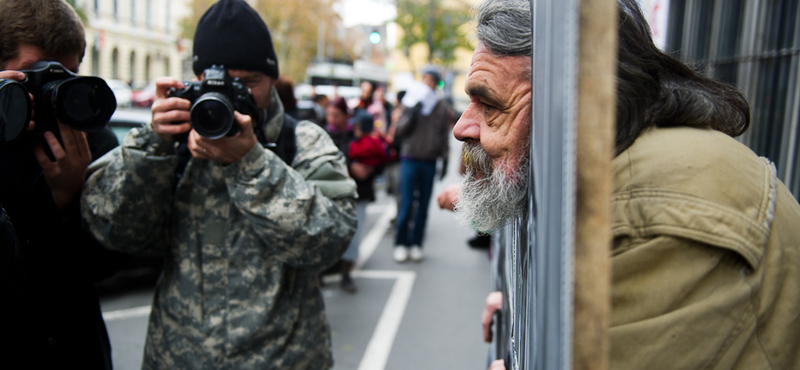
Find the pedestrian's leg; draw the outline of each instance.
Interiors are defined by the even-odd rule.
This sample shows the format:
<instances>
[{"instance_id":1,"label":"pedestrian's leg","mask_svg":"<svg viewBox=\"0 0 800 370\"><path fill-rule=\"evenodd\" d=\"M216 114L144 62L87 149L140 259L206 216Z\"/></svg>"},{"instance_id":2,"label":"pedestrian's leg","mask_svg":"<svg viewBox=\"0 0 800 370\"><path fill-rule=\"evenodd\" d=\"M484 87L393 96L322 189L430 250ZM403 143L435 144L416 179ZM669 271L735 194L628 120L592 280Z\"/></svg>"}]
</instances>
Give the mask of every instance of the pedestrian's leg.
<instances>
[{"instance_id":1,"label":"pedestrian's leg","mask_svg":"<svg viewBox=\"0 0 800 370\"><path fill-rule=\"evenodd\" d=\"M403 262L408 258L409 232L410 212L413 200L413 175L414 167L412 162L401 160L400 167L400 205L397 216L395 241L394 246L393 259L398 262Z\"/></svg>"},{"instance_id":2,"label":"pedestrian's leg","mask_svg":"<svg viewBox=\"0 0 800 370\"><path fill-rule=\"evenodd\" d=\"M396 226L395 245L402 245L406 246L410 243L409 236L409 227L410 217L413 201L413 197L414 189L413 185L414 169L414 164L409 161L401 161L400 176L400 207L398 210Z\"/></svg>"},{"instance_id":3,"label":"pedestrian's leg","mask_svg":"<svg viewBox=\"0 0 800 370\"><path fill-rule=\"evenodd\" d=\"M414 220L414 228L412 236L411 244L422 246L427 219L429 206L432 192L436 169L435 163L423 163L419 168L417 179L419 193L418 202L418 208Z\"/></svg>"}]
</instances>

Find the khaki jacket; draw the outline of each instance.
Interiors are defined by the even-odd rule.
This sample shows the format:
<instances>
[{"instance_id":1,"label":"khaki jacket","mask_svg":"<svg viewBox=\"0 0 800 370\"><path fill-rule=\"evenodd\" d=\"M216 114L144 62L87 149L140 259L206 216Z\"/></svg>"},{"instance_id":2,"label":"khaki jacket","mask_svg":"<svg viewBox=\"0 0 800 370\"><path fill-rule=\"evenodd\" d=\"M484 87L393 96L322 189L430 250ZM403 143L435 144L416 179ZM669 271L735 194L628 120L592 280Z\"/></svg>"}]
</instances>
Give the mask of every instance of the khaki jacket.
<instances>
[{"instance_id":1,"label":"khaki jacket","mask_svg":"<svg viewBox=\"0 0 800 370\"><path fill-rule=\"evenodd\" d=\"M687 128L649 130L613 161L615 181L612 204L613 221L611 369L800 369L800 207L786 187L777 179L774 166L734 139L716 131Z\"/></svg>"}]
</instances>

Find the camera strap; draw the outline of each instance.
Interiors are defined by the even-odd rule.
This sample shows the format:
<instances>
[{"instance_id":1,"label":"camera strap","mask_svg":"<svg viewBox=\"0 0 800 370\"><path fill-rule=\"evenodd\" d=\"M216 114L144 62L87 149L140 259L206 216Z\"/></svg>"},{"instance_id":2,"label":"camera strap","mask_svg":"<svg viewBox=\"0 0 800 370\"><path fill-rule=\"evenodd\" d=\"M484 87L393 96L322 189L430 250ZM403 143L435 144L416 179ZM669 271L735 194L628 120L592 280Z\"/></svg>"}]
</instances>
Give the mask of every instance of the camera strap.
<instances>
[{"instance_id":1,"label":"camera strap","mask_svg":"<svg viewBox=\"0 0 800 370\"><path fill-rule=\"evenodd\" d=\"M296 119L287 114L284 114L283 126L277 143L264 143L264 147L271 150L283 160L287 165L291 166L297 151L295 132L296 127L298 123Z\"/></svg>"}]
</instances>

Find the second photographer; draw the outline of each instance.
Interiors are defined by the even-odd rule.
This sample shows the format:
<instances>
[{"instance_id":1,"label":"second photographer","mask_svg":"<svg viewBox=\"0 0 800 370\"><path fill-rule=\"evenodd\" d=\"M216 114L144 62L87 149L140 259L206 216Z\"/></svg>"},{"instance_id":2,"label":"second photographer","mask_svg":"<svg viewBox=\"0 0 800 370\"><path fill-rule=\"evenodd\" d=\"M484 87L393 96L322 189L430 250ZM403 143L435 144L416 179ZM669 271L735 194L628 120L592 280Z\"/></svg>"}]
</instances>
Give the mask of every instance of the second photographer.
<instances>
[{"instance_id":1,"label":"second photographer","mask_svg":"<svg viewBox=\"0 0 800 370\"><path fill-rule=\"evenodd\" d=\"M76 91L70 88L94 78L75 77L84 54L85 42L84 27L72 7L62 0L15 0L0 2L0 134L0 204L8 215L7 222L13 228L4 228L5 240L15 240L17 259L3 261L1 324L4 354L3 366L10 369L35 368L59 368L69 364L85 369L112 369L110 346L93 283L112 274L122 257L106 250L82 228L79 207L79 197L89 162L118 145L114 133L103 127L115 106L113 96L90 96L82 93L90 85L81 85ZM87 104L63 104L63 94L79 97ZM81 118L96 116L92 127L80 126ZM38 93L59 85L59 98L53 90L46 98Z\"/></svg>"},{"instance_id":2,"label":"second photographer","mask_svg":"<svg viewBox=\"0 0 800 370\"><path fill-rule=\"evenodd\" d=\"M198 23L193 44L193 68L199 82L187 83L168 77L158 79L151 125L128 132L120 148L94 163L81 200L84 218L92 232L108 247L129 252L164 251L168 257L153 300L142 369L188 369L211 368L250 369L328 369L332 367L329 330L317 278L318 272L336 262L356 230L355 183L349 178L344 158L324 130L310 120L297 122L286 115L273 85L279 70L269 31L260 16L243 0L220 0L210 7ZM255 111L236 105L253 100ZM201 128L210 128L219 134L210 135ZM214 90L219 84L232 89ZM232 129L226 127L233 115Z\"/></svg>"}]
</instances>

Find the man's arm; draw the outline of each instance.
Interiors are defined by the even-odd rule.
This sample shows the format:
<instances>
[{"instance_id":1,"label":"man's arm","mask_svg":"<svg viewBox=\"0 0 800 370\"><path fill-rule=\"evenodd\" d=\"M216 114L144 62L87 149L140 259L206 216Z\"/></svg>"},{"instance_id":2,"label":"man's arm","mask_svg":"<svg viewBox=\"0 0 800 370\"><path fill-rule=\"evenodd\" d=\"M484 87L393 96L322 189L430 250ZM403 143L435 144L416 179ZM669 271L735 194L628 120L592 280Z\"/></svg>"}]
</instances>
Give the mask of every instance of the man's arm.
<instances>
[{"instance_id":1,"label":"man's arm","mask_svg":"<svg viewBox=\"0 0 800 370\"><path fill-rule=\"evenodd\" d=\"M178 162L178 158L172 143L163 141L149 127L132 129L123 141L122 145L91 164L88 171L89 175L83 189L81 200L81 211L85 224L94 237L109 249L132 253L136 253L165 248L164 239L167 228L176 180L174 172Z\"/></svg>"},{"instance_id":2,"label":"man's arm","mask_svg":"<svg viewBox=\"0 0 800 370\"><path fill-rule=\"evenodd\" d=\"M298 152L292 167L288 166L275 154L259 146L255 147L239 161L225 167L224 171L230 196L236 206L252 224L252 228L269 252L284 263L301 268L319 268L334 263L345 250L356 229L355 196L355 184L348 174L344 157L322 129L308 122L301 122L296 129Z\"/></svg>"}]
</instances>

